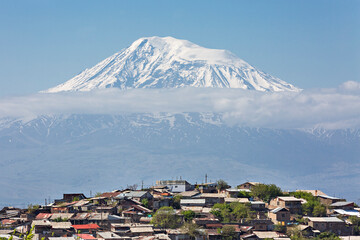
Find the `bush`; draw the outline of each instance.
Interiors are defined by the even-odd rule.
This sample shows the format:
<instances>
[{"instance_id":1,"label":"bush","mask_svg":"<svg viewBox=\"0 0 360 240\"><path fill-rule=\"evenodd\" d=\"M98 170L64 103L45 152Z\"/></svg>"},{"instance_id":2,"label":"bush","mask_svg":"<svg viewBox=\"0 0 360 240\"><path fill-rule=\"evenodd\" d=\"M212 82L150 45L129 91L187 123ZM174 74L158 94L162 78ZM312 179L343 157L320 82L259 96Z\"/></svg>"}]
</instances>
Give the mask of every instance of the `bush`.
<instances>
[{"instance_id":1,"label":"bush","mask_svg":"<svg viewBox=\"0 0 360 240\"><path fill-rule=\"evenodd\" d=\"M251 197L251 193L249 192L244 191L240 191L240 193L239 191L237 197L240 198L250 198Z\"/></svg>"},{"instance_id":2,"label":"bush","mask_svg":"<svg viewBox=\"0 0 360 240\"><path fill-rule=\"evenodd\" d=\"M224 226L223 228L219 229L218 228L218 233L220 233L222 237L222 239L229 240L235 239L237 238L235 230L236 229L232 226Z\"/></svg>"},{"instance_id":3,"label":"bush","mask_svg":"<svg viewBox=\"0 0 360 240\"><path fill-rule=\"evenodd\" d=\"M247 204L235 202L236 203L226 204L215 204L210 212L218 219L223 222L239 222L244 219L253 219L255 216L255 212L251 210L250 204Z\"/></svg>"},{"instance_id":4,"label":"bush","mask_svg":"<svg viewBox=\"0 0 360 240\"><path fill-rule=\"evenodd\" d=\"M172 229L176 228L180 226L180 218L176 215L175 210L171 207L161 207L161 208L157 210L152 219L151 223L154 224L155 227L168 228L172 228Z\"/></svg>"},{"instance_id":5,"label":"bush","mask_svg":"<svg viewBox=\"0 0 360 240\"><path fill-rule=\"evenodd\" d=\"M181 208L180 203L180 201L182 197L181 195L177 195L173 197L172 202L172 207L175 209L179 209Z\"/></svg>"},{"instance_id":6,"label":"bush","mask_svg":"<svg viewBox=\"0 0 360 240\"><path fill-rule=\"evenodd\" d=\"M286 226L280 224L276 224L274 227L274 231L284 233L286 232Z\"/></svg>"},{"instance_id":7,"label":"bush","mask_svg":"<svg viewBox=\"0 0 360 240\"><path fill-rule=\"evenodd\" d=\"M184 220L187 221L191 221L195 216L195 212L191 210L185 210L187 211L183 211L182 213L184 217Z\"/></svg>"},{"instance_id":8,"label":"bush","mask_svg":"<svg viewBox=\"0 0 360 240\"><path fill-rule=\"evenodd\" d=\"M29 204L28 207L28 211L26 211L30 214L34 214L40 207L40 205L35 205Z\"/></svg>"},{"instance_id":9,"label":"bush","mask_svg":"<svg viewBox=\"0 0 360 240\"><path fill-rule=\"evenodd\" d=\"M217 184L216 188L220 191L224 190L230 187L227 182L222 179L219 180L215 183Z\"/></svg>"},{"instance_id":10,"label":"bush","mask_svg":"<svg viewBox=\"0 0 360 240\"><path fill-rule=\"evenodd\" d=\"M254 185L251 189L251 195L255 198L259 199L265 202L270 202L270 200L279 196L283 195L281 188L278 187L274 184L256 184L258 185Z\"/></svg>"},{"instance_id":11,"label":"bush","mask_svg":"<svg viewBox=\"0 0 360 240\"><path fill-rule=\"evenodd\" d=\"M308 202L302 205L302 211L304 215L319 217L326 216L326 207L322 204L320 202L317 197L314 196L310 193L304 192L298 191L300 192L292 192L291 195L298 198L302 198L306 200Z\"/></svg>"}]
</instances>

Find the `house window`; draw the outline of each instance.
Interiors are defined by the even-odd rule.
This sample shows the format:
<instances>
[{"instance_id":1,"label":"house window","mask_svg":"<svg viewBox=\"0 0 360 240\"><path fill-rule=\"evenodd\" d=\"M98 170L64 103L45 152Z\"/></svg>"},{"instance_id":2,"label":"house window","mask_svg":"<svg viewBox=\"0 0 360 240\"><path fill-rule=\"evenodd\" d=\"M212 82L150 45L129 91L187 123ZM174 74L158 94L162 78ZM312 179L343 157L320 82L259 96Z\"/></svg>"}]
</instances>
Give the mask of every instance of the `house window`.
<instances>
[{"instance_id":1,"label":"house window","mask_svg":"<svg viewBox=\"0 0 360 240\"><path fill-rule=\"evenodd\" d=\"M284 218L285 216L285 214L280 215Z\"/></svg>"}]
</instances>

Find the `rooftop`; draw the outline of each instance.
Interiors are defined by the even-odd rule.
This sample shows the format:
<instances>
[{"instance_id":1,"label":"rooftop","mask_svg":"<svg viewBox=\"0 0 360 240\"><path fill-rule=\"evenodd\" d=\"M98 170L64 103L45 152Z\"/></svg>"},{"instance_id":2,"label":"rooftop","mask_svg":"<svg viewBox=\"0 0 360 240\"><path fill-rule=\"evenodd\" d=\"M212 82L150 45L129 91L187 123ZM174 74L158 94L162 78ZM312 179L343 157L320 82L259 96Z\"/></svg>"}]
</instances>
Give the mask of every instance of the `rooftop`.
<instances>
[{"instance_id":1,"label":"rooftop","mask_svg":"<svg viewBox=\"0 0 360 240\"><path fill-rule=\"evenodd\" d=\"M308 217L309 220L313 222L339 222L337 223L341 222L345 222L344 221L336 217Z\"/></svg>"}]
</instances>

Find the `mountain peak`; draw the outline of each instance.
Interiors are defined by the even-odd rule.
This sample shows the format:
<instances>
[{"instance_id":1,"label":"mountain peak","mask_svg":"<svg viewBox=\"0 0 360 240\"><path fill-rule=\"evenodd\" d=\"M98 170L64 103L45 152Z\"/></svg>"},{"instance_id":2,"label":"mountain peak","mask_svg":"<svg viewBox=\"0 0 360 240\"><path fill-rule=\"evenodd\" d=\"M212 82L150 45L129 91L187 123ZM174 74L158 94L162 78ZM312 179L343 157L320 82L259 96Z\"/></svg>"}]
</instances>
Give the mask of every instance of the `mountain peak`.
<instances>
[{"instance_id":1,"label":"mountain peak","mask_svg":"<svg viewBox=\"0 0 360 240\"><path fill-rule=\"evenodd\" d=\"M93 67L85 70L81 73L68 81L62 84L43 92L80 91L89 91L94 89L113 88L127 89L138 88L167 88L190 87L204 87L237 88L262 91L300 91L296 87L257 69L244 61L229 51L225 50L204 48L189 41L178 39L171 37L158 37L154 36L141 38L132 43L129 47L122 50L99 63Z\"/></svg>"}]
</instances>

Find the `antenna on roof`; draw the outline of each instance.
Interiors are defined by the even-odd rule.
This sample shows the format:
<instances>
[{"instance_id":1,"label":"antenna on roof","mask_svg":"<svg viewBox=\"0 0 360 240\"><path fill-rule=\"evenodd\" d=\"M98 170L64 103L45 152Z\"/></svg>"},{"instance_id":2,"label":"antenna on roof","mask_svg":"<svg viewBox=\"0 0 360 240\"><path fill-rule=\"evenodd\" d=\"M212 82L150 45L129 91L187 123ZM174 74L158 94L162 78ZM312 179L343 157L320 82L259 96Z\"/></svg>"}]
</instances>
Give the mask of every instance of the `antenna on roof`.
<instances>
[{"instance_id":1,"label":"antenna on roof","mask_svg":"<svg viewBox=\"0 0 360 240\"><path fill-rule=\"evenodd\" d=\"M205 183L207 183L207 177L208 177L206 172L205 177Z\"/></svg>"}]
</instances>

